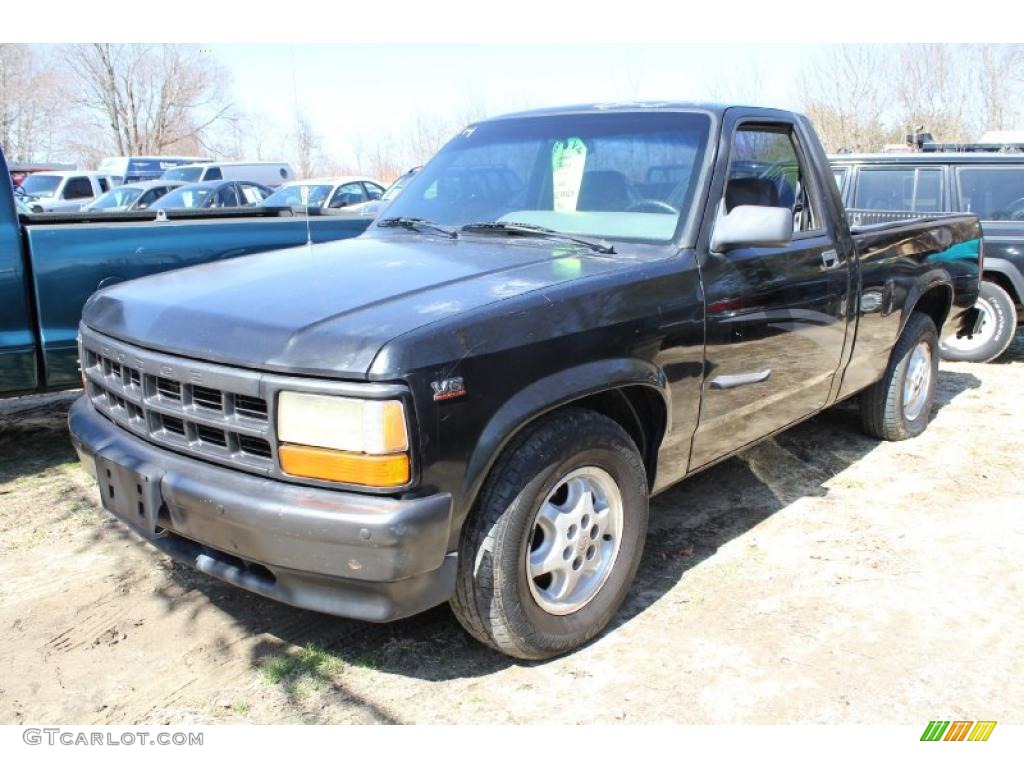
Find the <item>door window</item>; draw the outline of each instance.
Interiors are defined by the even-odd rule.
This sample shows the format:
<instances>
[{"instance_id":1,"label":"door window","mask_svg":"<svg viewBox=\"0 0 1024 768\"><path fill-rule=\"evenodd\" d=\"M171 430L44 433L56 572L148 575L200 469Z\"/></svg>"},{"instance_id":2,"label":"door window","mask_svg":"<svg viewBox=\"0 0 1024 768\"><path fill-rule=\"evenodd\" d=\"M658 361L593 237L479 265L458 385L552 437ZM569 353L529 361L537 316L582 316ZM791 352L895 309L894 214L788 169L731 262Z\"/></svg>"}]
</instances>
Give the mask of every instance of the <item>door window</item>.
<instances>
[{"instance_id":1,"label":"door window","mask_svg":"<svg viewBox=\"0 0 1024 768\"><path fill-rule=\"evenodd\" d=\"M216 204L219 207L234 207L240 204L233 184L229 184L224 187L217 193Z\"/></svg>"},{"instance_id":2,"label":"door window","mask_svg":"<svg viewBox=\"0 0 1024 768\"><path fill-rule=\"evenodd\" d=\"M958 169L957 178L961 211L975 213L981 220L998 221L1024 221L1024 167L963 167Z\"/></svg>"},{"instance_id":3,"label":"door window","mask_svg":"<svg viewBox=\"0 0 1024 768\"><path fill-rule=\"evenodd\" d=\"M203 176L203 181L221 180L223 179L222 170L218 167L208 167Z\"/></svg>"},{"instance_id":4,"label":"door window","mask_svg":"<svg viewBox=\"0 0 1024 768\"><path fill-rule=\"evenodd\" d=\"M246 205L254 205L263 201L266 196L264 190L258 186L253 184L242 183L240 185L242 196Z\"/></svg>"},{"instance_id":5,"label":"door window","mask_svg":"<svg viewBox=\"0 0 1024 768\"><path fill-rule=\"evenodd\" d=\"M943 210L942 200L943 186L942 169L935 167L898 167L878 168L862 167L859 172L856 185L856 191L852 207L861 209L916 212L938 212Z\"/></svg>"},{"instance_id":6,"label":"door window","mask_svg":"<svg viewBox=\"0 0 1024 768\"><path fill-rule=\"evenodd\" d=\"M65 186L63 198L69 200L91 198L94 194L90 180L86 177L73 177L68 180Z\"/></svg>"},{"instance_id":7,"label":"door window","mask_svg":"<svg viewBox=\"0 0 1024 768\"><path fill-rule=\"evenodd\" d=\"M794 233L820 230L820 219L808 187L808 177L789 126L744 125L738 129L734 138L725 197L727 211L738 205L755 205L788 208L794 213Z\"/></svg>"},{"instance_id":8,"label":"door window","mask_svg":"<svg viewBox=\"0 0 1024 768\"><path fill-rule=\"evenodd\" d=\"M368 199L372 200L376 200L381 198L385 191L383 188L378 185L368 182L363 183Z\"/></svg>"},{"instance_id":9,"label":"door window","mask_svg":"<svg viewBox=\"0 0 1024 768\"><path fill-rule=\"evenodd\" d=\"M353 182L339 187L333 195L329 204L329 208L338 208L360 203L366 201L366 195L361 185L357 182Z\"/></svg>"}]
</instances>

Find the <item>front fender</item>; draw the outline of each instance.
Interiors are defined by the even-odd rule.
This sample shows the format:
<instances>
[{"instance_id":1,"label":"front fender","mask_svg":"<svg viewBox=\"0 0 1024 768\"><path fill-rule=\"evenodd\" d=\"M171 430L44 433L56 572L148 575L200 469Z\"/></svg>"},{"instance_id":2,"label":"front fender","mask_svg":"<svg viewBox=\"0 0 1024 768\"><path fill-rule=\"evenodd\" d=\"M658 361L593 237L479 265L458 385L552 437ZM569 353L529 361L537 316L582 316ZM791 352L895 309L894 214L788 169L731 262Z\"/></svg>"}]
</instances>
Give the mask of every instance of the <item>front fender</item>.
<instances>
[{"instance_id":1,"label":"front fender","mask_svg":"<svg viewBox=\"0 0 1024 768\"><path fill-rule=\"evenodd\" d=\"M671 413L668 383L664 371L650 362L633 358L616 358L596 361L565 369L531 383L502 404L485 426L467 465L463 490L460 497L467 500L466 508L471 507L487 475L500 453L519 432L539 417L557 408L590 395L627 386L645 386L657 392L664 402L667 419L671 420ZM666 423L666 434L671 428L671 423Z\"/></svg>"}]
</instances>

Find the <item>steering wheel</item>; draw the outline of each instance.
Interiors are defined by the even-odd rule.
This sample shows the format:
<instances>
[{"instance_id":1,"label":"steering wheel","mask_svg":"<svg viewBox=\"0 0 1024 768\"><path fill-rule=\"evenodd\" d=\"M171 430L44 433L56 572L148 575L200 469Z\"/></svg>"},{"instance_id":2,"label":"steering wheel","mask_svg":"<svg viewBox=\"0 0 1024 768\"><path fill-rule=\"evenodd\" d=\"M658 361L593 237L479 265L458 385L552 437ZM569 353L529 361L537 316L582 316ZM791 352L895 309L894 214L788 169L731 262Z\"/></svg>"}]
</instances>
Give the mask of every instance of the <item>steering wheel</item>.
<instances>
[{"instance_id":1,"label":"steering wheel","mask_svg":"<svg viewBox=\"0 0 1024 768\"><path fill-rule=\"evenodd\" d=\"M650 198L643 198L632 203L624 210L627 212L637 212L666 213L674 215L679 215L679 210L667 202L658 199Z\"/></svg>"}]
</instances>

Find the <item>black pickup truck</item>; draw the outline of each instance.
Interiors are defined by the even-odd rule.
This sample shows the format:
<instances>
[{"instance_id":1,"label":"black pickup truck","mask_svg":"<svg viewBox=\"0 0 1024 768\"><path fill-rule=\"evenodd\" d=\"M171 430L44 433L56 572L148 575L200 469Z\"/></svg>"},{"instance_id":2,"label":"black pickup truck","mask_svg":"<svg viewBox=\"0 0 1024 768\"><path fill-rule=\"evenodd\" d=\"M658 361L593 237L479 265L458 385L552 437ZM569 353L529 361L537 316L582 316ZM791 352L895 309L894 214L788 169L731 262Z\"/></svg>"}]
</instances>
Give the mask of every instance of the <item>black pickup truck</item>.
<instances>
[{"instance_id":1,"label":"black pickup truck","mask_svg":"<svg viewBox=\"0 0 1024 768\"><path fill-rule=\"evenodd\" d=\"M582 106L520 114L472 124L445 146L366 233L352 240L247 257L148 277L102 290L85 307L79 338L86 392L69 413L70 431L82 461L97 477L104 507L169 555L237 586L304 608L372 621L396 620L448 600L470 634L513 657L543 658L573 649L602 631L623 601L642 556L650 495L844 399L858 394L865 430L881 439L910 439L927 427L936 385L938 332L972 334L981 260L977 217L960 214L850 229L826 156L805 117L761 108L659 103Z\"/></svg>"}]
</instances>

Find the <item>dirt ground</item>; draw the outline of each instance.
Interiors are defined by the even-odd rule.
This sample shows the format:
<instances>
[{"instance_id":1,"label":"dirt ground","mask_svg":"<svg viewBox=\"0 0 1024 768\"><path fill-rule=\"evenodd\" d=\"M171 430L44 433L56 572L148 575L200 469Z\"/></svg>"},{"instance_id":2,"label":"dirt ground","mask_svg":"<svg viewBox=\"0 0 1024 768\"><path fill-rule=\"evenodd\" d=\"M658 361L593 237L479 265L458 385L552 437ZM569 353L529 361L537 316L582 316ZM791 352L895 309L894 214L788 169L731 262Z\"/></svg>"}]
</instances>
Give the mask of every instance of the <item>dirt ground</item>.
<instances>
[{"instance_id":1,"label":"dirt ground","mask_svg":"<svg viewBox=\"0 0 1024 768\"><path fill-rule=\"evenodd\" d=\"M937 413L924 436L904 443L879 444L860 433L856 411L846 406L830 411L656 498L645 558L631 596L614 625L589 646L564 658L540 664L515 663L472 642L444 606L393 625L374 625L333 618L272 603L183 568L134 538L99 508L97 492L74 458L63 423L69 396L19 399L0 406L0 722L102 724L197 722L467 722L887 723L924 724L935 718L1024 723L1024 336L994 365L943 364Z\"/></svg>"}]
</instances>

